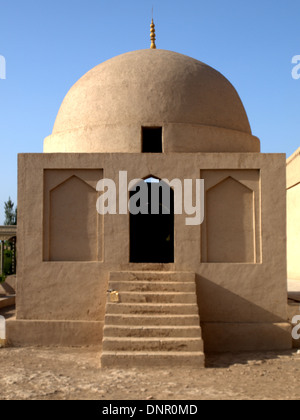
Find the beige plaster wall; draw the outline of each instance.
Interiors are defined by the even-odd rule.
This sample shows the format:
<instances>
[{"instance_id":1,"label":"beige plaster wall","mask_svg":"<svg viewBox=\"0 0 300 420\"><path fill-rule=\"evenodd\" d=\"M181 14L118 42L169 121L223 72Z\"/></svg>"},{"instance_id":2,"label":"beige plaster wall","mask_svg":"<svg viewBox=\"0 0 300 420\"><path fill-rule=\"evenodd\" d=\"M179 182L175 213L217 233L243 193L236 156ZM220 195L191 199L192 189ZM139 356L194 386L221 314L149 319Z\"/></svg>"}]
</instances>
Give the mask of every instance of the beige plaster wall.
<instances>
[{"instance_id":1,"label":"beige plaster wall","mask_svg":"<svg viewBox=\"0 0 300 420\"><path fill-rule=\"evenodd\" d=\"M94 323L97 335L104 321L108 280L110 271L134 271L149 270L188 271L197 273L197 293L206 349L210 351L260 348L289 348L291 337L287 324L286 249L286 208L285 193L286 183L285 156L281 155L245 154L95 154L28 154L19 156L18 238L19 242L17 301L17 319L16 330L27 330L22 321L49 321L54 342L55 338L53 323L59 322L58 330L70 335L74 327L73 321ZM52 170L85 171L95 171L117 182L119 171L128 170L128 179L144 178L150 175L171 180L176 178L189 179L207 178L208 189L230 177L238 187L247 192L245 202L242 194L242 207L252 201L244 224L248 227L251 252L244 262L230 261L230 255L225 262L208 262L203 234L209 214L205 215L205 222L202 227L185 226L185 215L175 215L175 263L166 265L152 264L129 264L129 215L105 215L99 236L103 236L103 261L45 261L43 246L45 219L48 213L45 197L45 173ZM246 331L242 335L236 333L244 326ZM235 338L228 344L228 334ZM241 219L238 226L244 223ZM223 332L216 335L215 331Z\"/></svg>"},{"instance_id":2,"label":"beige plaster wall","mask_svg":"<svg viewBox=\"0 0 300 420\"><path fill-rule=\"evenodd\" d=\"M288 275L290 279L300 279L300 206L300 148L287 160L287 253Z\"/></svg>"},{"instance_id":3,"label":"beige plaster wall","mask_svg":"<svg viewBox=\"0 0 300 420\"><path fill-rule=\"evenodd\" d=\"M163 151L167 153L171 152L176 153L197 153L201 152L206 153L212 153L229 152L233 153L254 152L260 152L260 140L253 135L235 130L219 127L196 124L172 123L166 123L163 119L159 120L154 123L148 120L126 122L122 125L112 124L104 124L101 126L83 127L69 130L65 132L54 133L46 138L44 142L44 153L140 153L142 144L141 137L141 126L159 126L163 127Z\"/></svg>"}]
</instances>

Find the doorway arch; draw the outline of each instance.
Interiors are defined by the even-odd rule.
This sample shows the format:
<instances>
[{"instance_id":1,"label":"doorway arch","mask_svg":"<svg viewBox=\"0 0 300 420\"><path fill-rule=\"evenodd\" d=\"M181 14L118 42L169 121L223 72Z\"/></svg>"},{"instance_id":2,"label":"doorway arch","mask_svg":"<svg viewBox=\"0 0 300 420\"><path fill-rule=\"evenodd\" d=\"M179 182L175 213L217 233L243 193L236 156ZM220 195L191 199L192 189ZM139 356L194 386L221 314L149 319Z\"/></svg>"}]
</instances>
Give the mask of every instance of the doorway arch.
<instances>
[{"instance_id":1,"label":"doorway arch","mask_svg":"<svg viewBox=\"0 0 300 420\"><path fill-rule=\"evenodd\" d=\"M130 193L130 262L135 263L174 263L174 191L164 182L155 177L150 176L137 184ZM145 192L143 198L138 199L134 196L142 191L143 188ZM134 203L139 208L139 212L133 211Z\"/></svg>"}]
</instances>

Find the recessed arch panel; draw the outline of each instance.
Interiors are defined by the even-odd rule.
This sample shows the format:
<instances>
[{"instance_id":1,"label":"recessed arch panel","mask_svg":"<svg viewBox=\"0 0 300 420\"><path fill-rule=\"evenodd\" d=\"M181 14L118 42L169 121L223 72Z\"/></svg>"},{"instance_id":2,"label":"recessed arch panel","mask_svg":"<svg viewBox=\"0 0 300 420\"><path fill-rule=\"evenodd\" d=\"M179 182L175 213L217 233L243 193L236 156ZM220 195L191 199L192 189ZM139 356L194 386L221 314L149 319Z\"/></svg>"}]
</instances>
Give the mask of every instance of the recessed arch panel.
<instances>
[{"instance_id":1,"label":"recessed arch panel","mask_svg":"<svg viewBox=\"0 0 300 420\"><path fill-rule=\"evenodd\" d=\"M228 177L208 190L206 196L207 240L207 261L219 263L255 263L255 221L254 192L243 184L231 177Z\"/></svg>"},{"instance_id":2,"label":"recessed arch panel","mask_svg":"<svg viewBox=\"0 0 300 420\"><path fill-rule=\"evenodd\" d=\"M49 241L50 261L96 261L98 248L97 233L96 191L88 184L76 176L72 176L64 182L50 191L50 212L49 235Z\"/></svg>"}]
</instances>

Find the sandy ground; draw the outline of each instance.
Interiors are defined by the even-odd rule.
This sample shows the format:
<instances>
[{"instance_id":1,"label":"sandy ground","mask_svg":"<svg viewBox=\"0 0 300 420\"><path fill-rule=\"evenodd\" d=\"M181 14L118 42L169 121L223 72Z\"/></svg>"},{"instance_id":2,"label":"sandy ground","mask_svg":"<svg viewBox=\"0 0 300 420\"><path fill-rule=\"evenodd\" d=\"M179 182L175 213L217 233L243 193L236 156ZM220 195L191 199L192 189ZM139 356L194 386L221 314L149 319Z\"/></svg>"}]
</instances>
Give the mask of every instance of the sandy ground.
<instances>
[{"instance_id":1,"label":"sandy ground","mask_svg":"<svg viewBox=\"0 0 300 420\"><path fill-rule=\"evenodd\" d=\"M149 370L102 370L100 366L100 348L6 348L0 350L0 400L76 400L80 399L91 400L226 400L280 399L287 400L300 398L300 355L295 351L279 353L247 353L236 355L227 354L223 355L212 355L207 358L207 368L200 370L183 369Z\"/></svg>"},{"instance_id":2,"label":"sandy ground","mask_svg":"<svg viewBox=\"0 0 300 420\"><path fill-rule=\"evenodd\" d=\"M189 369L143 370L132 369L128 370L102 370L100 364L101 348L0 348L0 400L132 400L249 400L260 399L277 400L300 400L300 354L296 350L278 353L274 352L213 355L206 356L206 369L196 370ZM14 307L0 311L7 318L14 316Z\"/></svg>"}]
</instances>

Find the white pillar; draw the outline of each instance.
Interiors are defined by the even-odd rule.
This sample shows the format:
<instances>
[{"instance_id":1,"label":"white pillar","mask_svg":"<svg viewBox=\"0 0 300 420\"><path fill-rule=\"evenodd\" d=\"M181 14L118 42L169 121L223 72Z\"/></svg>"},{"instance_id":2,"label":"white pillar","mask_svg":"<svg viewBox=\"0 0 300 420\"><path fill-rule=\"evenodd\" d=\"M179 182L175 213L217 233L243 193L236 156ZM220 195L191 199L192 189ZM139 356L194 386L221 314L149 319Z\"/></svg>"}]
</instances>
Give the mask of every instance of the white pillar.
<instances>
[{"instance_id":1,"label":"white pillar","mask_svg":"<svg viewBox=\"0 0 300 420\"><path fill-rule=\"evenodd\" d=\"M0 316L0 340L6 340L6 322L4 317L2 316Z\"/></svg>"}]
</instances>

